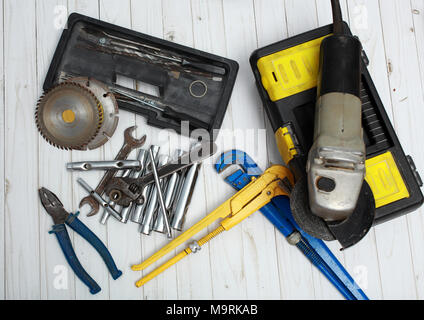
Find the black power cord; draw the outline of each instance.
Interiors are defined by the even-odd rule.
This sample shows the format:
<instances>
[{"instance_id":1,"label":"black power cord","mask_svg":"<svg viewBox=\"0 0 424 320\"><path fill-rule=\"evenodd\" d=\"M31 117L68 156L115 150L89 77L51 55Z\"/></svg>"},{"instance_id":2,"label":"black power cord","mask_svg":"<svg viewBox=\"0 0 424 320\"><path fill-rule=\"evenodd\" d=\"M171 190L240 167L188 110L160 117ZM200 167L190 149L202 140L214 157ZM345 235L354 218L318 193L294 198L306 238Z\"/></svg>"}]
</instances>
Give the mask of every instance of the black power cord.
<instances>
[{"instance_id":1,"label":"black power cord","mask_svg":"<svg viewBox=\"0 0 424 320\"><path fill-rule=\"evenodd\" d=\"M336 34L344 34L343 21L341 8L339 0L331 0L332 7L333 21L333 33Z\"/></svg>"}]
</instances>

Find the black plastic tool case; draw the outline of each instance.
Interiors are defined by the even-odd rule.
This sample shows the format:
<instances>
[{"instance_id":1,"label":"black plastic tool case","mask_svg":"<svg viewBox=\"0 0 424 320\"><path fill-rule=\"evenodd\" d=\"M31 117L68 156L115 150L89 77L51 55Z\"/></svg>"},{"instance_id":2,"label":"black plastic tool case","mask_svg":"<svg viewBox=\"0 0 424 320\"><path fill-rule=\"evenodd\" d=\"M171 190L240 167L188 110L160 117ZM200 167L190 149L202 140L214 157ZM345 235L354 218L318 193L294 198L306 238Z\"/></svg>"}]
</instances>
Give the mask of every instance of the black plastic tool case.
<instances>
[{"instance_id":1,"label":"black plastic tool case","mask_svg":"<svg viewBox=\"0 0 424 320\"><path fill-rule=\"evenodd\" d=\"M74 13L69 16L67 29L64 30L56 50L43 86L45 91L59 82L64 75L92 77L109 85L115 85L118 75L155 86L159 89L159 100L163 104L172 106L175 111L191 117L183 120L195 120L190 122L190 133L195 129L203 128L208 131L212 140L217 137L213 135L214 129L220 129L227 108L238 70L238 64L234 61L127 29L79 14ZM223 70L222 74L212 74L189 66L185 67L165 66L147 61L131 55L117 54L106 47L97 46L90 42L91 36L84 30L99 30L118 37L160 49L167 53L181 58L185 60ZM119 107L131 111L141 114L148 118L148 124L162 128L169 128L181 133L181 126L179 121L163 112L147 108L141 108L135 104L122 101L118 101ZM193 83L200 87L201 93L193 93L194 88Z\"/></svg>"},{"instance_id":2,"label":"black plastic tool case","mask_svg":"<svg viewBox=\"0 0 424 320\"><path fill-rule=\"evenodd\" d=\"M422 183L421 179L410 156L406 156L396 135L366 66L369 65L364 51L363 55L362 86L361 94L364 137L366 145L367 159L389 151L393 154L396 163L409 192L410 196L383 206L376 209L375 225L381 223L415 210L423 204L423 197L420 187ZM297 159L305 169L307 155L313 142L313 133L316 96L316 88L310 89L277 101L272 102L261 82L261 76L256 63L260 58L289 48L327 35L332 32L332 24L287 39L256 50L251 56L250 63L255 76L257 87L265 109L274 131L288 123L292 126L300 147L300 154ZM346 23L345 28L350 31Z\"/></svg>"}]
</instances>

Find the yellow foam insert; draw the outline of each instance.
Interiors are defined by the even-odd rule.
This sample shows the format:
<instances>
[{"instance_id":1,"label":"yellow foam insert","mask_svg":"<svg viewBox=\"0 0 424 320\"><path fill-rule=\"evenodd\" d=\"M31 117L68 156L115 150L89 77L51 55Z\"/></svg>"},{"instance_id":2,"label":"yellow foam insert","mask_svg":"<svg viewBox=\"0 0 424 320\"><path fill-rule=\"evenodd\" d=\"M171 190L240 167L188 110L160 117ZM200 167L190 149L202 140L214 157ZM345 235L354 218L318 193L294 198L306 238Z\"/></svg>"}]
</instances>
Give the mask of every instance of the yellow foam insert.
<instances>
[{"instance_id":1,"label":"yellow foam insert","mask_svg":"<svg viewBox=\"0 0 424 320\"><path fill-rule=\"evenodd\" d=\"M261 75L262 84L272 101L276 101L309 89L316 87L318 74L320 46L322 41L326 36L271 54L259 59L257 63L258 69Z\"/></svg>"},{"instance_id":2,"label":"yellow foam insert","mask_svg":"<svg viewBox=\"0 0 424 320\"><path fill-rule=\"evenodd\" d=\"M378 208L388 204L410 196L407 188L401 175L391 152L387 152L380 155L366 160L366 176L365 178L372 190L376 204L376 208Z\"/></svg>"}]
</instances>

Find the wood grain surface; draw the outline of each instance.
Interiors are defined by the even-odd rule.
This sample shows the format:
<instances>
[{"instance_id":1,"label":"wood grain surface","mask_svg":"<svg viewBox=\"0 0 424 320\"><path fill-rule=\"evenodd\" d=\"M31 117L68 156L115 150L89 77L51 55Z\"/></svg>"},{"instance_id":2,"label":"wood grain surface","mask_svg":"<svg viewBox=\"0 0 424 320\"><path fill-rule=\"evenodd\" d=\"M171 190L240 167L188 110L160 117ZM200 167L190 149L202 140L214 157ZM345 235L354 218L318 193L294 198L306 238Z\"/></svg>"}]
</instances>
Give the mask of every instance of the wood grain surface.
<instances>
[{"instance_id":1,"label":"wood grain surface","mask_svg":"<svg viewBox=\"0 0 424 320\"><path fill-rule=\"evenodd\" d=\"M161 154L173 155L176 141L181 138L188 147L190 141L171 132L167 133L148 125L143 117L121 110L118 128L110 141L98 150L65 152L52 147L37 132L33 114L52 56L70 13L77 12L144 33L238 61L240 70L218 139L219 152L242 146L262 168L282 162L276 147L272 130L258 95L248 58L255 49L332 22L330 1L316 0L44 0L0 0L0 161L0 269L0 299L320 299L343 299L336 289L259 213L252 215L241 224L216 238L194 255L190 255L141 288L136 288L133 283L145 273L131 271L129 266L141 262L169 241L164 235L154 232L149 236L140 234L137 225L131 222L123 224L111 218L105 226L99 223L102 212L93 217L86 217L87 207L82 207L80 219L107 245L123 274L119 280L113 280L97 252L79 235L69 232L76 252L84 268L102 286L102 291L94 297L69 268L54 236L48 233L53 222L39 203L37 189L43 186L55 192L69 211L76 212L80 201L86 194L75 181L80 176L95 188L101 176L101 172L71 173L65 170L65 164L70 161L113 159L123 143L123 130L137 124L136 136L147 135L146 147L153 144L161 146ZM411 154L419 170L424 169L424 108L424 0L341 0L344 18L362 42L370 61L369 70L406 154ZM424 299L424 227L423 208L373 228L362 242L341 253L336 243L327 244L346 268L357 280L371 299ZM215 171L211 164L206 163L201 168L185 226L191 226L235 193ZM143 84L129 80L125 85L141 90L148 90ZM57 284L58 278L64 274L66 282ZM255 129L257 134L249 136L247 129ZM163 259L147 270L159 265Z\"/></svg>"}]
</instances>

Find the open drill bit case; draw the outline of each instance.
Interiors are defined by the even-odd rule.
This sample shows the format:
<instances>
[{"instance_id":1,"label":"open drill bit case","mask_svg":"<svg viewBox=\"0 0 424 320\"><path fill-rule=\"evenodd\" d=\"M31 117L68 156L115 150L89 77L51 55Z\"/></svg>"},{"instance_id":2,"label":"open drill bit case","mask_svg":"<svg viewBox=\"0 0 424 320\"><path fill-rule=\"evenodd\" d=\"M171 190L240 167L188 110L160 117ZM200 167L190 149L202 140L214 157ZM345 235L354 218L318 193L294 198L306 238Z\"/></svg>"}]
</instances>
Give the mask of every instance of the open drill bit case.
<instances>
[{"instance_id":1,"label":"open drill bit case","mask_svg":"<svg viewBox=\"0 0 424 320\"><path fill-rule=\"evenodd\" d=\"M74 13L69 16L67 29L64 30L56 50L42 89L47 90L56 84L73 77L90 77L105 83L117 97L119 108L140 114L147 118L148 124L161 128L169 128L181 133L181 121L190 121L190 131L201 128L207 130L214 141L213 131L221 126L238 72L238 65L235 61L204 52L127 29L79 14ZM154 93L142 92L143 88L136 91L132 85L138 83L154 89ZM121 77L130 83L124 87L117 80Z\"/></svg>"},{"instance_id":2,"label":"open drill bit case","mask_svg":"<svg viewBox=\"0 0 424 320\"><path fill-rule=\"evenodd\" d=\"M250 63L255 76L257 87L276 137L277 144L283 159L293 170L298 178L306 173L306 164L307 156L313 142L316 93L320 46L322 39L331 33L333 25L328 25L284 40L256 50L251 56ZM367 69L368 60L364 51L362 57L362 86L361 90L363 134L366 147L367 158L366 163L366 179L372 190L376 204L376 208L374 224L382 223L417 209L423 204L423 196L421 190L422 182L411 157L405 154L393 128L369 73ZM344 24L345 28L351 33L347 24Z\"/></svg>"}]
</instances>

